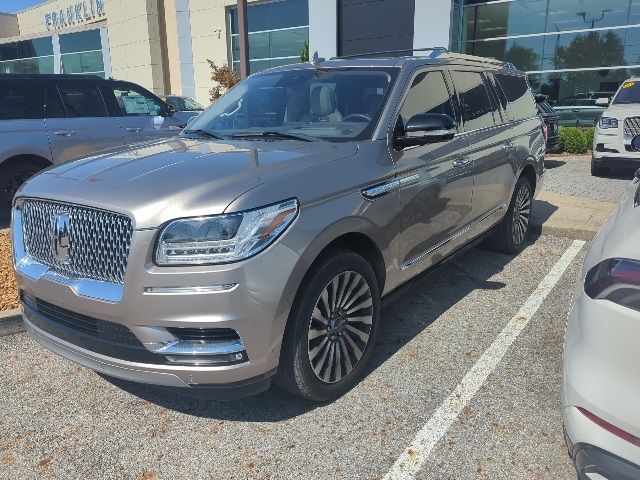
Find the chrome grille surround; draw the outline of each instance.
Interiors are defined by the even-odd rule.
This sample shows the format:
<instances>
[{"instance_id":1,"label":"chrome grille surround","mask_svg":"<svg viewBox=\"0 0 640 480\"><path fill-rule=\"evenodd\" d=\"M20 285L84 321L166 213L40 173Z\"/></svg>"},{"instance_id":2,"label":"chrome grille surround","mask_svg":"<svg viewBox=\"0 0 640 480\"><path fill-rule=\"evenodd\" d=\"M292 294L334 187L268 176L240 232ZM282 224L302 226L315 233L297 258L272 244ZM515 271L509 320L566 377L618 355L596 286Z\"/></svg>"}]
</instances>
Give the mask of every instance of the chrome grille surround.
<instances>
[{"instance_id":1,"label":"chrome grille surround","mask_svg":"<svg viewBox=\"0 0 640 480\"><path fill-rule=\"evenodd\" d=\"M629 117L624 120L624 136L630 136L634 137L640 134L640 117L636 116L637 117Z\"/></svg>"},{"instance_id":2,"label":"chrome grille surround","mask_svg":"<svg viewBox=\"0 0 640 480\"><path fill-rule=\"evenodd\" d=\"M47 266L53 271L70 278L84 278L119 284L123 284L125 275L133 229L131 219L125 215L89 207L38 199L24 199L22 206L24 247L26 252L30 257ZM57 215L63 213L70 215L69 232L70 242L69 261L61 262L55 257L51 239Z\"/></svg>"}]
</instances>

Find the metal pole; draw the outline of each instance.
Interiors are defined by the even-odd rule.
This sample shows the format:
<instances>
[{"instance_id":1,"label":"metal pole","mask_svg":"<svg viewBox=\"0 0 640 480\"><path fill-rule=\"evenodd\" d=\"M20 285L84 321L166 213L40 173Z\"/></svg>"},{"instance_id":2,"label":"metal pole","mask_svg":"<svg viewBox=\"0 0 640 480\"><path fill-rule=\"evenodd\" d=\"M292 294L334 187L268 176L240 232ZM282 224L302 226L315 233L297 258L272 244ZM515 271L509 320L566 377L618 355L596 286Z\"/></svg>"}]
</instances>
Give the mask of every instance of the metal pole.
<instances>
[{"instance_id":1,"label":"metal pole","mask_svg":"<svg viewBox=\"0 0 640 480\"><path fill-rule=\"evenodd\" d=\"M240 58L240 71L242 80L250 74L248 35L247 4L247 0L237 0L238 23Z\"/></svg>"}]
</instances>

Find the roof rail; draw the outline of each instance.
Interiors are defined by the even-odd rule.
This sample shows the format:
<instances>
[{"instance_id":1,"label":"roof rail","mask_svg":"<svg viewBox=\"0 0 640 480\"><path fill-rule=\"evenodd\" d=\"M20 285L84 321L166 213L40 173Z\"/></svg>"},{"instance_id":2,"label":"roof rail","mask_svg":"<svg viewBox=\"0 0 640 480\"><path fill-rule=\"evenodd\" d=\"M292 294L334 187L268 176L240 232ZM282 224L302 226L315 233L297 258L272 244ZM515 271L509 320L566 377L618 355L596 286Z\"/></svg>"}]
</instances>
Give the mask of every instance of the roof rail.
<instances>
[{"instance_id":1,"label":"roof rail","mask_svg":"<svg viewBox=\"0 0 640 480\"><path fill-rule=\"evenodd\" d=\"M388 55L412 52L429 51L433 52L431 56L436 57L443 53L449 53L448 49L444 47L431 47L427 48L413 48L397 50L377 51L358 54L346 55L339 56L330 58L333 60L338 59L344 59L366 57L370 56L383 55Z\"/></svg>"}]
</instances>

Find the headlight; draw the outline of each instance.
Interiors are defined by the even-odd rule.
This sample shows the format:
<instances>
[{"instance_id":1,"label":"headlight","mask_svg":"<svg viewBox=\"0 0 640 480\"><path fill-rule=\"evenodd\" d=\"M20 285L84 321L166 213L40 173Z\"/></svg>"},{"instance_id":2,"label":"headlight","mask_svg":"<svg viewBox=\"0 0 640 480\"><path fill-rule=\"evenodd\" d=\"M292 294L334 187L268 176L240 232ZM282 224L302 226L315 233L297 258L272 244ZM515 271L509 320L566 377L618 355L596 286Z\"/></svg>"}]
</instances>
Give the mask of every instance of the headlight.
<instances>
[{"instance_id":1,"label":"headlight","mask_svg":"<svg viewBox=\"0 0 640 480\"><path fill-rule=\"evenodd\" d=\"M298 213L298 201L294 198L281 203L246 212L205 217L181 219L170 222L160 232L156 250L155 260L157 265L195 265L229 263L239 261L255 255L266 248L290 226Z\"/></svg>"},{"instance_id":2,"label":"headlight","mask_svg":"<svg viewBox=\"0 0 640 480\"><path fill-rule=\"evenodd\" d=\"M618 128L618 121L616 118L608 117L601 117L598 123L600 128L604 129L617 128Z\"/></svg>"}]
</instances>

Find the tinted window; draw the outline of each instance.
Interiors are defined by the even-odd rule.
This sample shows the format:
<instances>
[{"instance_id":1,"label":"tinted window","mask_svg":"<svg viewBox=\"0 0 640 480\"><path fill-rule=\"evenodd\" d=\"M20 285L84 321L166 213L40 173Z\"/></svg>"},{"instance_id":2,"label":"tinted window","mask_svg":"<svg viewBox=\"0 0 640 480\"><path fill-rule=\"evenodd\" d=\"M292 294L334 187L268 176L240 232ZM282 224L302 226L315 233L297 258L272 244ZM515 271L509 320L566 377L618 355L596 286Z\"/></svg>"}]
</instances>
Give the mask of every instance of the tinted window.
<instances>
[{"instance_id":1,"label":"tinted window","mask_svg":"<svg viewBox=\"0 0 640 480\"><path fill-rule=\"evenodd\" d=\"M23 119L43 119L43 98L44 96L43 89L38 87L31 88L25 87L0 87L0 120Z\"/></svg>"},{"instance_id":2,"label":"tinted window","mask_svg":"<svg viewBox=\"0 0 640 480\"><path fill-rule=\"evenodd\" d=\"M59 93L55 87L49 87L46 89L45 106L45 118L66 118L66 113L61 100Z\"/></svg>"},{"instance_id":3,"label":"tinted window","mask_svg":"<svg viewBox=\"0 0 640 480\"><path fill-rule=\"evenodd\" d=\"M633 81L626 81L615 97L613 103L616 104L623 104L640 103L640 83Z\"/></svg>"},{"instance_id":4,"label":"tinted window","mask_svg":"<svg viewBox=\"0 0 640 480\"><path fill-rule=\"evenodd\" d=\"M60 95L68 117L103 117L107 116L107 111L102 98L96 85L85 85L73 86L61 85L59 88Z\"/></svg>"},{"instance_id":5,"label":"tinted window","mask_svg":"<svg viewBox=\"0 0 640 480\"><path fill-rule=\"evenodd\" d=\"M509 103L509 107L514 120L516 121L537 115L537 111L533 97L530 91L525 77L505 74L496 74L499 83L502 88Z\"/></svg>"},{"instance_id":6,"label":"tinted window","mask_svg":"<svg viewBox=\"0 0 640 480\"><path fill-rule=\"evenodd\" d=\"M488 93L480 73L474 72L454 71L452 75L454 83L459 95L461 108L466 131L470 131L494 126L493 109L489 98Z\"/></svg>"},{"instance_id":7,"label":"tinted window","mask_svg":"<svg viewBox=\"0 0 640 480\"><path fill-rule=\"evenodd\" d=\"M116 100L118 104L121 116L158 116L162 114L164 106L160 101L143 91L135 88L123 85L124 86L116 86L113 90Z\"/></svg>"},{"instance_id":8,"label":"tinted window","mask_svg":"<svg viewBox=\"0 0 640 480\"><path fill-rule=\"evenodd\" d=\"M493 109L494 120L497 125L508 123L509 120L507 114L507 100L500 88L497 86L495 78L490 72L485 75L486 85L491 101Z\"/></svg>"},{"instance_id":9,"label":"tinted window","mask_svg":"<svg viewBox=\"0 0 640 480\"><path fill-rule=\"evenodd\" d=\"M404 103L400 111L400 118L404 127L409 119L418 114L429 113L435 113L448 115L455 120L455 116L451 100L451 96L448 90L441 71L430 71L419 74L414 81L408 93Z\"/></svg>"}]
</instances>

